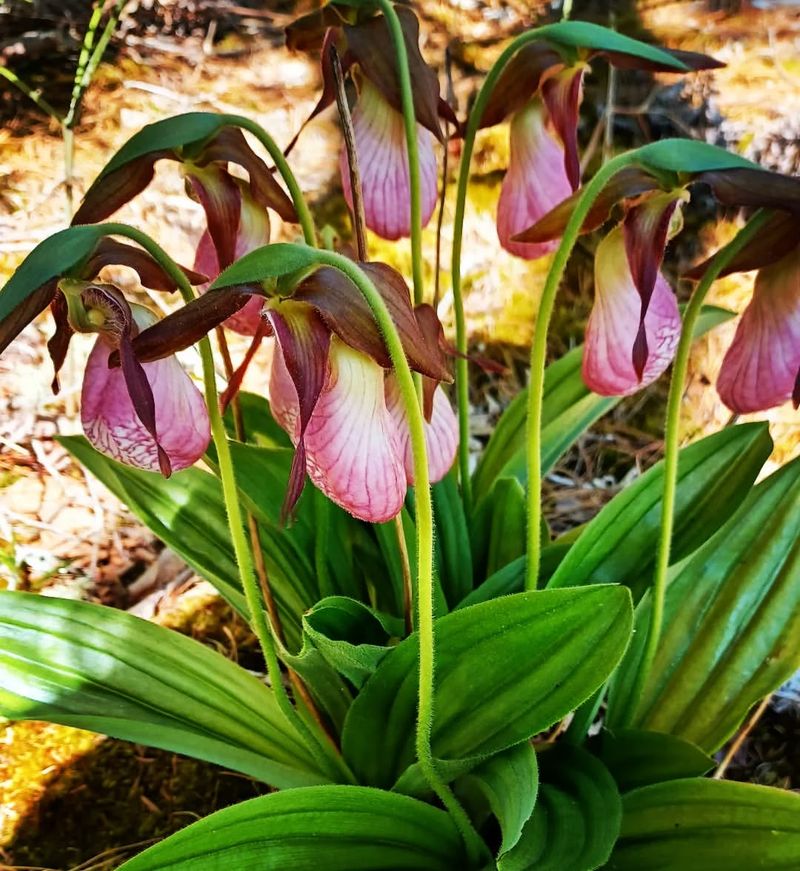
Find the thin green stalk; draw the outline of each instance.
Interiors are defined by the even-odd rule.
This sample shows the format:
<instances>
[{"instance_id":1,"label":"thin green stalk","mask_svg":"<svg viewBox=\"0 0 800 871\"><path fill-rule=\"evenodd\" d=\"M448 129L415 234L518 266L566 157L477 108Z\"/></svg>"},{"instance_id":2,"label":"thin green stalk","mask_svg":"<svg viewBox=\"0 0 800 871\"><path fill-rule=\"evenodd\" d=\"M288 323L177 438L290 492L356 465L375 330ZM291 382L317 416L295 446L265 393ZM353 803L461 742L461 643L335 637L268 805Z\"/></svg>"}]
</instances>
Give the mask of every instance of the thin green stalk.
<instances>
[{"instance_id":1,"label":"thin green stalk","mask_svg":"<svg viewBox=\"0 0 800 871\"><path fill-rule=\"evenodd\" d=\"M680 413L694 332L707 292L720 273L764 225L770 216L770 212L758 211L732 241L713 258L691 297L685 311L681 335L673 365L666 413L664 467L664 480L660 534L652 588L651 616L644 650L638 669L631 698L635 701L631 719L635 718L635 707L640 701L655 659L662 631L667 578L674 524L674 510L677 486L680 439Z\"/></svg>"},{"instance_id":2,"label":"thin green stalk","mask_svg":"<svg viewBox=\"0 0 800 871\"><path fill-rule=\"evenodd\" d=\"M260 125L248 118L236 115L226 115L222 117L226 122L248 131L254 135L267 151L287 186L301 225L306 244L312 247L317 246L316 232L312 216L296 178L282 152L273 139Z\"/></svg>"},{"instance_id":3,"label":"thin green stalk","mask_svg":"<svg viewBox=\"0 0 800 871\"><path fill-rule=\"evenodd\" d=\"M233 462L219 404L212 348L207 336L198 342L203 368L203 376L212 436L217 453L217 462L236 561L253 628L264 654L268 674L277 703L284 716L303 738L323 771L334 771L354 783L353 777L343 760L333 749L325 736L314 732L293 706L283 682L276 650L276 641L266 618L265 606L255 573L240 506ZM148 236L135 228L123 224L109 223L101 226L106 234L126 236L144 248L162 267L176 285L187 304L196 297L185 275L164 250Z\"/></svg>"},{"instance_id":4,"label":"thin green stalk","mask_svg":"<svg viewBox=\"0 0 800 871\"><path fill-rule=\"evenodd\" d=\"M61 115L40 93L38 89L33 89L6 66L0 65L0 76L4 77L16 87L38 107L50 117L62 124L63 120Z\"/></svg>"},{"instance_id":5,"label":"thin green stalk","mask_svg":"<svg viewBox=\"0 0 800 871\"><path fill-rule=\"evenodd\" d=\"M552 262L540 299L530 357L530 381L528 389L526 454L528 471L527 509L527 560L525 590L537 589L541 552L541 488L542 484L541 437L544 388L544 372L546 363L547 335L556 295L567 263L584 221L597 197L608 182L620 169L636 161L637 151L631 151L615 158L605 164L585 187L570 218Z\"/></svg>"},{"instance_id":6,"label":"thin green stalk","mask_svg":"<svg viewBox=\"0 0 800 871\"><path fill-rule=\"evenodd\" d=\"M94 43L94 38L101 22L104 4L100 0L96 0L84 37L78 60L69 107L64 123L67 128L72 126L83 91L85 89L84 76L89 63Z\"/></svg>"},{"instance_id":7,"label":"thin green stalk","mask_svg":"<svg viewBox=\"0 0 800 871\"><path fill-rule=\"evenodd\" d=\"M334 252L318 251L317 262L337 268L350 278L368 303L386 343L407 417L412 449L415 487L417 564L417 629L419 640L419 673L416 748L419 765L428 784L450 813L462 834L471 859L476 859L479 840L468 816L447 784L438 773L431 747L431 737L434 715L435 637L433 610L433 515L423 417L414 381L401 341L385 303L369 277L351 260Z\"/></svg>"},{"instance_id":8,"label":"thin green stalk","mask_svg":"<svg viewBox=\"0 0 800 871\"><path fill-rule=\"evenodd\" d=\"M424 302L424 286L422 266L422 235L420 176L416 121L411 80L405 39L400 20L390 0L377 0L389 27L395 49L406 138L410 193L412 273L415 305Z\"/></svg>"}]
</instances>

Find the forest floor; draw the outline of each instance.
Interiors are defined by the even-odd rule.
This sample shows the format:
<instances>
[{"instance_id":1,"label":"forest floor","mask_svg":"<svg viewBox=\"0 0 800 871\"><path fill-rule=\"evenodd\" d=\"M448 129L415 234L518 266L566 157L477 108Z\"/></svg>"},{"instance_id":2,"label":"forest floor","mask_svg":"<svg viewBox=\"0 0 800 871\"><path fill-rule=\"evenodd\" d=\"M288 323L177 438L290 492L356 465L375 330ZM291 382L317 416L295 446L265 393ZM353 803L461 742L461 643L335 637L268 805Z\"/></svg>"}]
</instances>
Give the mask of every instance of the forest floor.
<instances>
[{"instance_id":1,"label":"forest floor","mask_svg":"<svg viewBox=\"0 0 800 871\"><path fill-rule=\"evenodd\" d=\"M59 396L50 393L51 367L43 346L53 327L44 315L0 359L0 585L86 599L128 609L203 639L233 657L253 641L210 591L74 461L53 438L81 430L77 412L83 366L91 342L79 336L64 372ZM37 723L11 723L0 740L0 868L111 869L146 843L224 805L259 793L258 784L205 764L62 727ZM649 3L638 24L663 45L715 54L727 67L676 83L674 77L636 78L610 91L601 62L587 86L586 104L615 106L610 149L675 132L726 145L773 168L797 172L800 161L800 18L786 8L731 14L711 13L704 3ZM316 62L285 50L280 30L288 15L243 13L240 28L217 31L210 22L188 35L129 32L89 89L76 135L74 195L78 199L114 151L143 125L170 115L195 109L251 115L285 145L317 102L319 79ZM528 343L546 262L526 263L498 250L493 213L507 154L506 127L487 131L479 140L465 230L465 292L471 346L507 365L503 377L476 373L471 392L476 453L504 407L525 381ZM0 286L36 243L66 224L63 148L57 126L6 94L0 142ZM660 457L664 386L659 384L621 406L588 433L548 479L549 518L556 530L587 521L621 486ZM425 0L421 7L425 56L439 65L449 44L461 114L503 39L522 30L535 3ZM177 169L160 164L155 182L117 216L155 236L179 262L190 264L203 223L201 209L184 196ZM779 700L729 768L728 775L800 789L800 765L792 755L800 737L799 705ZM345 235L347 227L337 170L338 129L328 111L308 126L291 158L320 222ZM723 352L732 335L731 322L696 344L683 421L687 440L711 431L729 419L711 387ZM559 353L579 343L591 303L590 238L574 256L556 320L552 352ZM671 249L667 270L672 277L733 230L733 217L715 236L706 228L703 202L686 217L696 240ZM769 414L777 464L800 453L798 419L787 406ZM752 288L752 275L720 281L712 301L739 311ZM391 247L372 238L372 256L408 268L408 245ZM244 388L263 392L270 362L266 350L249 373ZM448 326L453 316L446 272L442 270L440 314ZM425 231L427 278L434 281L435 232ZM442 237L445 265L451 235L452 201L448 196ZM582 131L584 142L599 142L593 132L604 120L598 112ZM175 302L150 293L148 303L166 312ZM277 225L273 237L291 239L295 229ZM233 339L232 354L241 356L247 344ZM130 289L131 277L120 271L114 278ZM187 352L185 364L196 372L197 360Z\"/></svg>"}]
</instances>

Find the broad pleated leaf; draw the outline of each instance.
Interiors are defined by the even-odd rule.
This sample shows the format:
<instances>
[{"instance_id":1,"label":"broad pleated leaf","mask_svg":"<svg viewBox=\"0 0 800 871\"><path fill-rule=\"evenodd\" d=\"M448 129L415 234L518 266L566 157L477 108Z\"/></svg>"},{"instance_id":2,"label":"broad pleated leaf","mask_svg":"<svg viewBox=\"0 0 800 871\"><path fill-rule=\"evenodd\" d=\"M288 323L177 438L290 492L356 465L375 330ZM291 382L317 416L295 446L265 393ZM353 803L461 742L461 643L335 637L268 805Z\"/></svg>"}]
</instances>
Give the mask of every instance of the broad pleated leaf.
<instances>
[{"instance_id":1,"label":"broad pleated leaf","mask_svg":"<svg viewBox=\"0 0 800 871\"><path fill-rule=\"evenodd\" d=\"M500 826L502 838L499 854L506 853L514 847L519 840L524 826L533 812L538 790L538 776L537 755L530 742L526 741L501 753L482 763L456 783L456 794L460 796L467 789L472 789L480 794Z\"/></svg>"},{"instance_id":2,"label":"broad pleated leaf","mask_svg":"<svg viewBox=\"0 0 800 871\"><path fill-rule=\"evenodd\" d=\"M679 459L673 544L671 555L672 562L678 562L702 544L732 515L746 496L772 449L768 426L764 423L753 423L724 429L681 450ZM628 584L637 600L651 582L660 530L664 464L662 460L611 500L585 528L548 583L550 587L616 582Z\"/></svg>"},{"instance_id":3,"label":"broad pleated leaf","mask_svg":"<svg viewBox=\"0 0 800 871\"><path fill-rule=\"evenodd\" d=\"M663 631L650 676L638 705L631 697L631 689L650 615L649 596L637 608L637 630L634 642L612 684L607 723L612 730L627 726L676 735L711 753L720 747L738 726L752 705L787 680L800 665L800 461L796 459L756 486L735 515L708 542L678 568L667 589Z\"/></svg>"},{"instance_id":4,"label":"broad pleated leaf","mask_svg":"<svg viewBox=\"0 0 800 871\"><path fill-rule=\"evenodd\" d=\"M184 829L125 863L120 871L182 871L309 871L449 871L466 866L458 830L445 812L406 796L358 786L324 786L289 790L257 798L228 807Z\"/></svg>"},{"instance_id":5,"label":"broad pleated leaf","mask_svg":"<svg viewBox=\"0 0 800 871\"><path fill-rule=\"evenodd\" d=\"M215 762L284 788L328 781L297 734L281 714L271 690L239 666L196 641L142 619L103 606L24 593L2 591L0 601L0 714L11 719L44 720L89 730Z\"/></svg>"},{"instance_id":6,"label":"broad pleated leaf","mask_svg":"<svg viewBox=\"0 0 800 871\"><path fill-rule=\"evenodd\" d=\"M687 779L648 786L629 793L623 799L623 818L621 834L607 867L611 871L654 871L672 869L684 871L727 871L763 868L772 871L796 871L800 866L800 796L792 792L744 783L706 779Z\"/></svg>"},{"instance_id":7,"label":"broad pleated leaf","mask_svg":"<svg viewBox=\"0 0 800 871\"><path fill-rule=\"evenodd\" d=\"M615 782L606 768L598 759L580 748L562 744L540 754L541 781L540 792L533 814L525 826L518 845L498 862L499 871L589 871L598 867L608 858L620 829L622 806Z\"/></svg>"},{"instance_id":8,"label":"broad pleated leaf","mask_svg":"<svg viewBox=\"0 0 800 871\"><path fill-rule=\"evenodd\" d=\"M549 727L590 695L611 673L627 644L630 631L630 598L624 587L605 587L521 593L458 610L435 621L437 658L435 708L432 744L435 757L450 761L479 760L514 745ZM350 708L343 735L343 753L363 783L390 787L415 760L414 738L417 704L417 634L400 643L383 661Z\"/></svg>"},{"instance_id":9,"label":"broad pleated leaf","mask_svg":"<svg viewBox=\"0 0 800 871\"><path fill-rule=\"evenodd\" d=\"M639 730L621 730L616 733L604 731L600 737L598 755L615 778L619 788L623 792L664 781L703 775L715 765L713 759L691 743L668 734Z\"/></svg>"}]
</instances>

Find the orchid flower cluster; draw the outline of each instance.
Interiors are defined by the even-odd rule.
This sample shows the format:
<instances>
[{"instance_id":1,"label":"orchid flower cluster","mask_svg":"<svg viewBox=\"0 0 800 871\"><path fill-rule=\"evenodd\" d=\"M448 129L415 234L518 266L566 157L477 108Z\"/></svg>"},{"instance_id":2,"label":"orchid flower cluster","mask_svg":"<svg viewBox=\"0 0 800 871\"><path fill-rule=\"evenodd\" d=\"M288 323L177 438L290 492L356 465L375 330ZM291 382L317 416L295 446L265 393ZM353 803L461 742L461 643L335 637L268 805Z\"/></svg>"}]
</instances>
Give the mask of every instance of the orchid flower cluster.
<instances>
[{"instance_id":1,"label":"orchid flower cluster","mask_svg":"<svg viewBox=\"0 0 800 871\"><path fill-rule=\"evenodd\" d=\"M38 245L0 292L0 351L49 306L56 326L48 345L57 380L74 332L97 335L84 372L81 418L86 438L63 441L247 619L264 652L266 683L198 644L128 615L108 616L97 607L0 591L0 629L18 646L0 657L0 715L54 720L197 755L270 783L280 791L220 812L125 863L130 871L255 856L253 868L670 868L675 848L694 857L690 828L739 833L748 859L792 863L772 836L791 800L771 798L752 825L749 814L758 802L701 775L750 709L800 665L796 549L798 462L753 486L772 444L761 424L732 427L680 450L680 410L689 353L711 282L729 272L757 270L754 292L723 361L716 390L734 413L760 411L800 396L800 179L778 175L705 143L668 139L617 155L584 180L578 134L585 79L595 64L683 75L720 66L711 56L656 48L586 22L563 22L524 32L503 48L464 119L442 96L437 73L421 55L419 23L411 5L381 0L332 0L287 28L288 47L320 56L322 94L307 123L336 102L345 136L337 161L357 244L334 245L317 227L287 157L265 130L244 116L190 113L154 123L132 137L92 183L69 227ZM511 154L496 208L498 244L516 258L553 258L539 301L528 388L506 410L474 471L469 456L468 347L461 290L461 250L472 154L479 130L508 122ZM585 525L553 541L542 513L542 476L585 429L619 399L653 384L672 365L663 460ZM159 244L132 226L104 222L151 183L158 160L174 161L206 218L191 268L176 264ZM697 285L683 312L662 270L667 245L682 230L682 211L700 184L722 205L757 211L731 243L683 276ZM425 291L421 236L440 199L439 156L451 140L461 140L451 262L456 334L451 344ZM582 347L546 368L548 327L568 257L580 234L603 231L594 256L595 300ZM128 266L147 290L181 294L184 304L162 318L106 279L106 266ZM387 240L411 239L413 291L396 268L369 259L367 229ZM246 369L266 339L274 345L269 383L257 397L239 393ZM177 355L195 345L201 354L204 396L184 370ZM251 341L237 369L227 353L226 329ZM211 333L216 333L228 383L221 399ZM553 728L546 752L534 752L533 737ZM585 739L603 718L601 749ZM629 744L638 762L633 775L622 763ZM592 837L558 838L580 824ZM317 492L300 502L307 479ZM704 690L713 671L716 696Z\"/></svg>"}]
</instances>

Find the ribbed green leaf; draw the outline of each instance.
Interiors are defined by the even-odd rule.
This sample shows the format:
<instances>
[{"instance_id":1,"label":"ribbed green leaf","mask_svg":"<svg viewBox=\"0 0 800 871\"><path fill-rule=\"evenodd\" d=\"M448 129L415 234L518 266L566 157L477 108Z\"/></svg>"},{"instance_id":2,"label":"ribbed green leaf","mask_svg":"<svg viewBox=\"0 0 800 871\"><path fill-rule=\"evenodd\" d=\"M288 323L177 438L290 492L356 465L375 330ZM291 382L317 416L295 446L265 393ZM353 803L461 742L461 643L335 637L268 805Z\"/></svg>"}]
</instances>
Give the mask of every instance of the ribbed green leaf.
<instances>
[{"instance_id":1,"label":"ribbed green leaf","mask_svg":"<svg viewBox=\"0 0 800 871\"><path fill-rule=\"evenodd\" d=\"M713 534L734 512L746 496L771 451L772 444L767 423L753 423L724 429L683 449L679 459L672 561L677 562L692 552ZM596 583L620 582L630 586L638 600L651 581L660 531L664 464L662 460L612 499L586 527L559 566L549 583L550 588Z\"/></svg>"},{"instance_id":2,"label":"ribbed green leaf","mask_svg":"<svg viewBox=\"0 0 800 871\"><path fill-rule=\"evenodd\" d=\"M540 755L541 780L540 793L532 816L525 826L518 845L498 862L498 871L589 871L598 867L608 858L620 829L622 806L615 782L602 763L584 750L564 743Z\"/></svg>"},{"instance_id":3,"label":"ribbed green leaf","mask_svg":"<svg viewBox=\"0 0 800 871\"><path fill-rule=\"evenodd\" d=\"M477 578L489 577L524 555L526 547L526 534L527 514L524 488L515 477L499 477L492 485L487 496L479 503L471 519L471 547ZM543 538L545 542L549 541L549 532L545 531Z\"/></svg>"},{"instance_id":4,"label":"ribbed green leaf","mask_svg":"<svg viewBox=\"0 0 800 871\"><path fill-rule=\"evenodd\" d=\"M311 266L316 262L315 249L305 245L293 243L274 243L257 249L246 254L221 273L211 286L211 291L231 286L258 283L267 279L280 277Z\"/></svg>"},{"instance_id":5,"label":"ribbed green leaf","mask_svg":"<svg viewBox=\"0 0 800 871\"><path fill-rule=\"evenodd\" d=\"M619 788L623 792L664 781L703 775L715 765L713 759L691 743L668 734L639 730L622 730L615 734L607 731L602 733L598 755L615 778Z\"/></svg>"},{"instance_id":6,"label":"ribbed green leaf","mask_svg":"<svg viewBox=\"0 0 800 871\"><path fill-rule=\"evenodd\" d=\"M457 830L446 813L407 796L356 786L324 786L290 790L257 798L226 808L184 829L125 863L120 871L263 871L435 871L467 868Z\"/></svg>"},{"instance_id":7,"label":"ribbed green leaf","mask_svg":"<svg viewBox=\"0 0 800 871\"><path fill-rule=\"evenodd\" d=\"M538 790L538 776L537 755L530 742L526 741L492 757L459 780L455 785L456 793L460 798L465 789L473 789L481 795L500 827L502 838L499 854L506 853L516 845L520 838L524 826L533 812Z\"/></svg>"},{"instance_id":8,"label":"ribbed green leaf","mask_svg":"<svg viewBox=\"0 0 800 871\"><path fill-rule=\"evenodd\" d=\"M437 533L435 538L436 556L439 582L449 607L453 608L470 590L472 586L473 569L469 532L456 480L455 469L432 487L432 494L435 526Z\"/></svg>"},{"instance_id":9,"label":"ribbed green leaf","mask_svg":"<svg viewBox=\"0 0 800 871\"><path fill-rule=\"evenodd\" d=\"M706 779L687 779L648 786L629 793L623 798L623 818L621 834L607 868L611 871L732 871L748 871L761 868L771 871L796 871L800 866L800 794L756 785Z\"/></svg>"},{"instance_id":10,"label":"ribbed green leaf","mask_svg":"<svg viewBox=\"0 0 800 871\"><path fill-rule=\"evenodd\" d=\"M654 169L690 173L696 173L715 170L736 169L746 168L751 169L761 169L758 165L736 154L698 140L686 139L666 139L640 147L637 151L640 164Z\"/></svg>"},{"instance_id":11,"label":"ribbed green leaf","mask_svg":"<svg viewBox=\"0 0 800 871\"><path fill-rule=\"evenodd\" d=\"M432 741L434 756L444 760L479 760L519 743L550 726L590 695L611 673L627 644L630 632L630 599L626 588L608 586L565 590L526 592L461 609L436 620L437 659L435 713ZM362 782L389 788L415 759L414 739L417 705L417 635L411 635L388 654L350 708L343 735L343 752Z\"/></svg>"},{"instance_id":12,"label":"ribbed green leaf","mask_svg":"<svg viewBox=\"0 0 800 871\"><path fill-rule=\"evenodd\" d=\"M11 719L45 720L85 729L211 761L245 773L282 788L328 781L318 770L308 750L280 712L271 690L238 666L198 642L134 616L105 607L74 601L6 591L0 593L0 714Z\"/></svg>"},{"instance_id":13,"label":"ribbed green leaf","mask_svg":"<svg viewBox=\"0 0 800 871\"><path fill-rule=\"evenodd\" d=\"M678 568L667 589L663 631L654 663L639 703L630 694L650 616L649 596L638 607L635 640L612 684L607 723L612 730L628 726L676 735L711 753L720 747L738 726L752 705L784 682L800 665L800 461L796 459L755 487L735 515L708 542Z\"/></svg>"}]
</instances>

